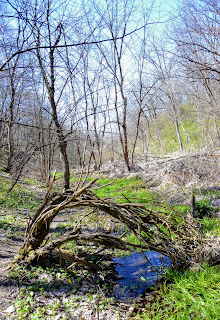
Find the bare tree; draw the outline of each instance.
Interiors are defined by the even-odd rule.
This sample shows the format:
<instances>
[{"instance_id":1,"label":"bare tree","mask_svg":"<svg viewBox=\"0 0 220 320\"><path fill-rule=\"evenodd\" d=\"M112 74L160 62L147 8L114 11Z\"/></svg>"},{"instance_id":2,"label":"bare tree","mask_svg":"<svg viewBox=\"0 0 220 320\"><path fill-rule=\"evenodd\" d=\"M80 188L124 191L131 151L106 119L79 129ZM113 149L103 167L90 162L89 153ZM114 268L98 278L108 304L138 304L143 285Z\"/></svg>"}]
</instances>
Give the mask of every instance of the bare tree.
<instances>
[{"instance_id":1,"label":"bare tree","mask_svg":"<svg viewBox=\"0 0 220 320\"><path fill-rule=\"evenodd\" d=\"M208 115L211 116L218 142L219 140L218 111L218 96L219 86L220 64L219 46L220 46L219 36L220 18L220 9L219 2L215 0L203 0L199 1L191 0L187 0L181 5L179 19L175 26L175 35L173 39L177 47L177 55L180 63L188 78L193 82L199 82L202 84L204 92L207 95L209 107ZM204 113L205 117L208 113Z\"/></svg>"},{"instance_id":2,"label":"bare tree","mask_svg":"<svg viewBox=\"0 0 220 320\"><path fill-rule=\"evenodd\" d=\"M128 146L127 119L127 99L125 85L125 69L124 71L125 48L128 49L125 37L134 7L134 2L128 4L128 1L119 1L117 0L112 7L106 0L105 12L103 13L96 5L96 9L100 17L104 15L103 20L106 32L110 34L113 40L111 44L107 47L102 44L97 44L98 47L104 59L106 66L114 81L114 92L115 98L114 105L120 141L124 159L127 168L130 172L131 169Z\"/></svg>"},{"instance_id":3,"label":"bare tree","mask_svg":"<svg viewBox=\"0 0 220 320\"><path fill-rule=\"evenodd\" d=\"M24 71L20 62L22 60L20 54L18 54L13 61L8 62L7 70L5 70L4 77L7 82L7 92L9 92L6 102L8 105L8 116L7 129L8 133L7 136L8 152L7 163L5 171L13 174L14 158L15 153L14 138L14 124L16 113L16 108L22 95L22 91L25 83L24 78L25 71ZM18 16L14 19L6 22L3 15L1 19L2 24L1 25L0 45L2 49L2 53L6 60L10 56L15 47L17 51L22 50L27 41L27 36L26 31L27 25L27 21L25 21Z\"/></svg>"},{"instance_id":4,"label":"bare tree","mask_svg":"<svg viewBox=\"0 0 220 320\"><path fill-rule=\"evenodd\" d=\"M51 17L52 11L51 4L52 3L48 2L46 10L45 25L48 36L48 39L50 48L48 51L48 57L47 64L49 61L49 71L47 75L47 67L44 61L45 56L43 56L40 48L42 39L45 35L42 26L42 22L36 14L34 23L35 31L36 54L38 61L42 74L48 93L53 121L56 129L58 140L58 144L62 162L64 170L64 188L69 190L69 180L70 176L69 167L69 163L67 155L67 142L65 141L65 137L63 133L63 130L58 118L57 106L57 102L55 96L55 83L56 79L55 74L55 53L56 47L61 40L62 32L62 25L60 21L54 26L51 24L52 16ZM38 8L36 3L35 11L37 12ZM42 15L42 11L37 13Z\"/></svg>"}]
</instances>

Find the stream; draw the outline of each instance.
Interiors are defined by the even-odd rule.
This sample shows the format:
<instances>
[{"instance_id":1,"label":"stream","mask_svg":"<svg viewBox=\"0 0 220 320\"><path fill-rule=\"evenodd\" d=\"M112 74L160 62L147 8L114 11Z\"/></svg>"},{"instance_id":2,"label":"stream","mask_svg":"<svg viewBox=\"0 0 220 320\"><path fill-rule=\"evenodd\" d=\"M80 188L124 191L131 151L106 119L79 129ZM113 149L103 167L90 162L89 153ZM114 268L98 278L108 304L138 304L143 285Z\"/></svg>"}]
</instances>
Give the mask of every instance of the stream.
<instances>
[{"instance_id":1,"label":"stream","mask_svg":"<svg viewBox=\"0 0 220 320\"><path fill-rule=\"evenodd\" d=\"M134 252L129 255L113 258L113 262L116 264L115 269L118 274L118 280L113 292L113 295L117 300L128 301L138 296L155 284L157 280L159 280L161 273L163 273L165 268L171 266L172 262L169 258L161 254L154 251L149 251L144 253L140 253Z\"/></svg>"}]
</instances>

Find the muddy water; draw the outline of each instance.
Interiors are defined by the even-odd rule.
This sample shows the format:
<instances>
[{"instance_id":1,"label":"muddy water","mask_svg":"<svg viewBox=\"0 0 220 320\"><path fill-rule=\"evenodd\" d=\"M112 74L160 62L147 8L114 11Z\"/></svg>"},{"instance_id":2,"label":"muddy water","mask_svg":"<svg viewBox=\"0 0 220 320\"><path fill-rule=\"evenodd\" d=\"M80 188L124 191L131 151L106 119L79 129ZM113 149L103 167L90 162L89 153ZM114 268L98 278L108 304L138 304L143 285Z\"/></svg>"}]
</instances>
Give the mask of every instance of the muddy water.
<instances>
[{"instance_id":1,"label":"muddy water","mask_svg":"<svg viewBox=\"0 0 220 320\"><path fill-rule=\"evenodd\" d=\"M153 251L143 253L132 253L130 255L114 258L113 261L116 265L116 270L119 276L119 280L117 280L117 284L114 290L113 295L116 299L127 301L138 296L155 284L159 279L165 268L171 266L171 262L169 258L162 255L158 253Z\"/></svg>"}]
</instances>

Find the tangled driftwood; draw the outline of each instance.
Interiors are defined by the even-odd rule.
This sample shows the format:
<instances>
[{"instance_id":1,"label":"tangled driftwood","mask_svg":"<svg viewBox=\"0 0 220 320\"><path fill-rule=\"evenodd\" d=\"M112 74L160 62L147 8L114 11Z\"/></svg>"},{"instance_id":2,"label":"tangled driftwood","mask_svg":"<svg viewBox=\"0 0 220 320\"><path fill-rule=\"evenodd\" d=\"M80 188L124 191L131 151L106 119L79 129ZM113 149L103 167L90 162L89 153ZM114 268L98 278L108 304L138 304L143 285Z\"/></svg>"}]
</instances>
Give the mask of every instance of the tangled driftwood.
<instances>
[{"instance_id":1,"label":"tangled driftwood","mask_svg":"<svg viewBox=\"0 0 220 320\"><path fill-rule=\"evenodd\" d=\"M61 246L67 242L74 241L77 243L86 243L90 242L100 245L104 248L116 248L125 250L132 249L153 250L164 254L172 259L173 263L180 263L188 266L193 261L201 262L204 259L209 260L210 253L206 256L203 249L206 245L206 252L211 252L211 256L215 255L216 250L216 246L208 240L204 238L193 217L189 214L183 214L170 207L166 207L161 205L145 203L133 203L129 202L121 204L105 199L98 197L93 190L97 178L83 186L76 188L76 190L68 190L61 194L48 195L44 203L38 210L29 225L25 237L24 246L21 248L18 260L25 260L31 263L41 263L49 256L57 257L95 268L99 268L96 264L92 263L89 255L81 257L72 252L62 249ZM97 210L110 216L124 224L128 230L134 234L139 240L141 244L133 244L123 240L119 236L98 232L86 232L81 229L79 220L72 232L63 234L60 238L52 240L48 238L51 223L58 213L65 208L81 208L92 208Z\"/></svg>"}]
</instances>

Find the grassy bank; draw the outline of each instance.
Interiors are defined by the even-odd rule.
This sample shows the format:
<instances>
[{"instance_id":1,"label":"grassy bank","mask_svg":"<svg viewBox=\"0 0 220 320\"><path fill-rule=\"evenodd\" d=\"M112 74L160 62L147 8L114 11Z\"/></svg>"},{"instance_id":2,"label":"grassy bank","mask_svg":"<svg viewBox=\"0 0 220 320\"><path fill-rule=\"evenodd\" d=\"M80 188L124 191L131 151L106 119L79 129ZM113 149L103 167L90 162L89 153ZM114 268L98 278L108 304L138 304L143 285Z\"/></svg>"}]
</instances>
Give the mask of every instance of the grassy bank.
<instances>
[{"instance_id":1,"label":"grassy bank","mask_svg":"<svg viewBox=\"0 0 220 320\"><path fill-rule=\"evenodd\" d=\"M177 320L182 319L187 320L196 319L198 320L203 319L210 320L212 319L219 320L220 314L220 266L215 266L211 267L207 265L203 265L201 269L182 272L175 272L169 271L166 273L165 280L157 292L155 300L151 303L147 303L145 306L146 311L144 311L139 315L134 318L137 319L143 319L147 320L151 319L158 320Z\"/></svg>"}]
</instances>

